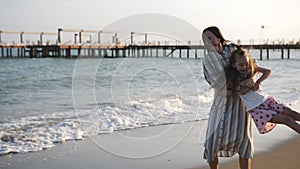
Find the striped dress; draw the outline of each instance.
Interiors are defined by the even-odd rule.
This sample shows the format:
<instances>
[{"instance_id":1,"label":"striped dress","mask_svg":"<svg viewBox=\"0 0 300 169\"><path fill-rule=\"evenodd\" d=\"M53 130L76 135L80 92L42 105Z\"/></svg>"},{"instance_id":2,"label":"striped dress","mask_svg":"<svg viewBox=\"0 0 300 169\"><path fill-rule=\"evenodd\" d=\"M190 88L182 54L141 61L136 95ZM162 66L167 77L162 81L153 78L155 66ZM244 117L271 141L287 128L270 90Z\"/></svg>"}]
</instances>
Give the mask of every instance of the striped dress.
<instances>
[{"instance_id":1,"label":"striped dress","mask_svg":"<svg viewBox=\"0 0 300 169\"><path fill-rule=\"evenodd\" d=\"M207 129L206 134L206 139L204 145L204 160L205 158L209 164L214 160L216 156L221 157L231 157L237 152L241 158L253 158L253 143L251 121L251 116L245 111L245 107L244 105L238 96L223 96L220 94L226 87L226 81L225 76L224 69L228 64L228 60L229 52L225 50L230 50L229 46L224 50L225 59L219 53L215 52L210 52L204 57L203 61L204 75L206 80L211 86L214 90L214 99L210 110Z\"/></svg>"}]
</instances>

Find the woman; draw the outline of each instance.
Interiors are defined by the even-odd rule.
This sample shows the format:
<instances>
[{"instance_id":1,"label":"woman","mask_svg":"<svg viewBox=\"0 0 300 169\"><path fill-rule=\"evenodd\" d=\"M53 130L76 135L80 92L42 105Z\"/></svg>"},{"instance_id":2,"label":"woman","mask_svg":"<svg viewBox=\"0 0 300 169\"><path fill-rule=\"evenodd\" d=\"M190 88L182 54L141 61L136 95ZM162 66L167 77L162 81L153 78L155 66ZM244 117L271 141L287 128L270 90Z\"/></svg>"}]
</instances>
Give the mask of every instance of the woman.
<instances>
[{"instance_id":1,"label":"woman","mask_svg":"<svg viewBox=\"0 0 300 169\"><path fill-rule=\"evenodd\" d=\"M211 169L218 169L218 157L230 157L237 153L239 154L239 163L241 169L250 169L250 165L253 154L253 143L251 127L251 118L245 110L245 107L238 96L227 96L223 92L226 87L226 79L224 69L229 63L229 54L234 47L233 43L228 45L228 41L224 39L219 29L215 26L204 29L202 36L203 41L208 53L203 60L204 75L206 80L214 90L214 99L211 108L208 121L208 129L207 127L204 155L204 159L206 159L209 164Z\"/></svg>"}]
</instances>

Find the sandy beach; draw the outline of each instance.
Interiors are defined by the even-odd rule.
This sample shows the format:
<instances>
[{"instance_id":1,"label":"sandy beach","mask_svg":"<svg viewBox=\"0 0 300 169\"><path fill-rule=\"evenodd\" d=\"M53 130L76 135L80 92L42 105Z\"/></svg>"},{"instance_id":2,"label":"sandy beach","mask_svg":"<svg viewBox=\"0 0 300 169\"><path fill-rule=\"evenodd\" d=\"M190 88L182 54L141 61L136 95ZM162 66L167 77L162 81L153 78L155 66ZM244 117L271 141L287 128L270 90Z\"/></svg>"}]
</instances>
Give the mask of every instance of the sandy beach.
<instances>
[{"instance_id":1,"label":"sandy beach","mask_svg":"<svg viewBox=\"0 0 300 169\"><path fill-rule=\"evenodd\" d=\"M135 169L199 169L209 168L206 162L202 157L203 153L203 145L207 120L180 124L156 126L116 132L109 134L104 134L90 137L80 141L72 141L58 144L54 147L46 150L32 153L23 153L6 155L0 157L0 168L3 169L67 169L91 169L95 168L108 169L126 168ZM255 128L253 128L255 152L252 164L252 169L290 169L299 168L300 164L299 156L300 152L299 142L300 136L290 129L279 124L270 134L259 135ZM238 168L238 155L231 158L220 158L220 165L222 169L231 169Z\"/></svg>"},{"instance_id":2,"label":"sandy beach","mask_svg":"<svg viewBox=\"0 0 300 169\"><path fill-rule=\"evenodd\" d=\"M254 157L252 160L252 168L255 169L295 169L300 167L300 160L299 162L300 156L299 157L300 151L300 145L299 147L300 140L300 136L295 136L295 137L277 145L270 151L258 153L255 153ZM234 161L228 162L221 164L221 168L224 169L237 169L239 168L237 159ZM203 167L199 169L204 169L209 167Z\"/></svg>"}]
</instances>

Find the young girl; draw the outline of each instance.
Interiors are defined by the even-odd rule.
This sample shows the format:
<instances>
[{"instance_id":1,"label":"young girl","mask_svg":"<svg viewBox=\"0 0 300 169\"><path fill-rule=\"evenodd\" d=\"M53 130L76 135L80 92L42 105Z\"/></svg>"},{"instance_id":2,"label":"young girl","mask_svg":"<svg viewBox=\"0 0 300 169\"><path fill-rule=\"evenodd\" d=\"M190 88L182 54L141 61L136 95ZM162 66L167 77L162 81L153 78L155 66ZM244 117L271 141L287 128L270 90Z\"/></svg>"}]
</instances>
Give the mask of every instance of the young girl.
<instances>
[{"instance_id":1,"label":"young girl","mask_svg":"<svg viewBox=\"0 0 300 169\"><path fill-rule=\"evenodd\" d=\"M254 66L253 60L251 58L249 53L240 47L238 47L231 53L229 66L225 69L228 89L226 95L239 95L246 107L246 109L251 115L261 135L270 131L278 124L283 124L288 126L300 134L300 124L296 123L300 120L300 114L297 112L282 104L277 101L271 96L263 92L259 87L260 83L264 80L268 78L271 73L271 70L265 68ZM255 82L255 76L260 73L262 74Z\"/></svg>"}]
</instances>

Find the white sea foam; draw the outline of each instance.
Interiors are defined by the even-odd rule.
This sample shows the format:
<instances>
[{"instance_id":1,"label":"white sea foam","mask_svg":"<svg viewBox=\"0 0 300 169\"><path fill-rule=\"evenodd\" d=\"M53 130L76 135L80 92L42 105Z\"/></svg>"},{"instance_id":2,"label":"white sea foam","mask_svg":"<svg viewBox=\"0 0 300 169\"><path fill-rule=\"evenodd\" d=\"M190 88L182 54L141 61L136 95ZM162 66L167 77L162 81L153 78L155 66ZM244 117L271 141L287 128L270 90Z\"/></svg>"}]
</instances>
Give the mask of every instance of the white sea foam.
<instances>
[{"instance_id":1,"label":"white sea foam","mask_svg":"<svg viewBox=\"0 0 300 169\"><path fill-rule=\"evenodd\" d=\"M198 111L194 105L186 104L179 97L167 100L158 100L134 101L118 106L120 107L105 106L99 107L99 110L76 110L76 112L55 113L41 116L25 117L20 119L16 119L11 122L1 123L0 126L0 154L15 153L21 153L39 151L55 146L55 143L63 142L71 140L80 140L92 135L112 133L112 132L121 130L152 126L165 124L182 123L189 121L200 120L206 118L205 116L198 115ZM163 107L156 105L161 105L163 101Z\"/></svg>"}]
</instances>

